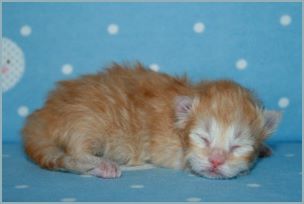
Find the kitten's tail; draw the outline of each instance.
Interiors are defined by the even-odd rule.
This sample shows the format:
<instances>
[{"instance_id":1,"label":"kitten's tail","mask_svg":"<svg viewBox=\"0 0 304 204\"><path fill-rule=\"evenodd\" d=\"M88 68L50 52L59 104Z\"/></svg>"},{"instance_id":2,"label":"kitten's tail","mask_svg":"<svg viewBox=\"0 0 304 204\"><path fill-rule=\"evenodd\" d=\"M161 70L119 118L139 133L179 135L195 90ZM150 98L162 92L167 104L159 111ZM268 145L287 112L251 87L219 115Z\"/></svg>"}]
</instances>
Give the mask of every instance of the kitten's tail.
<instances>
[{"instance_id":1,"label":"kitten's tail","mask_svg":"<svg viewBox=\"0 0 304 204\"><path fill-rule=\"evenodd\" d=\"M50 169L61 169L63 168L65 153L55 145L51 144L32 141L29 141L24 143L24 145L25 151L30 158L31 159L43 168Z\"/></svg>"},{"instance_id":2,"label":"kitten's tail","mask_svg":"<svg viewBox=\"0 0 304 204\"><path fill-rule=\"evenodd\" d=\"M50 169L61 169L63 166L63 162L65 155L64 151L50 138L42 121L37 118L38 111L33 113L33 114L29 116L25 125L22 131L24 148L25 151L31 160L35 162L43 168Z\"/></svg>"}]
</instances>

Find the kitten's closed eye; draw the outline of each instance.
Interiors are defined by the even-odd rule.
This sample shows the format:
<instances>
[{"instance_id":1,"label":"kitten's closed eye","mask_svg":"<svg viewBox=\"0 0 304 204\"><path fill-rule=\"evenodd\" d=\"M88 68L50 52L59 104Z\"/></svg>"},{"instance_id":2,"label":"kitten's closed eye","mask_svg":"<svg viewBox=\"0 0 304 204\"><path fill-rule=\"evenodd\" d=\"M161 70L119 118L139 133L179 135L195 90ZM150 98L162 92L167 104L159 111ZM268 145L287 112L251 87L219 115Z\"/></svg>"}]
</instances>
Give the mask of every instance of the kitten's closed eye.
<instances>
[{"instance_id":1,"label":"kitten's closed eye","mask_svg":"<svg viewBox=\"0 0 304 204\"><path fill-rule=\"evenodd\" d=\"M247 154L248 154L254 150L254 148L250 145L234 145L230 147L230 152L234 154L236 156L241 156Z\"/></svg>"},{"instance_id":2,"label":"kitten's closed eye","mask_svg":"<svg viewBox=\"0 0 304 204\"><path fill-rule=\"evenodd\" d=\"M240 145L232 145L230 148L231 153L232 152L241 147Z\"/></svg>"},{"instance_id":3,"label":"kitten's closed eye","mask_svg":"<svg viewBox=\"0 0 304 204\"><path fill-rule=\"evenodd\" d=\"M208 140L205 136L201 135L200 138L204 141L207 146L211 145L210 144L209 138Z\"/></svg>"},{"instance_id":4,"label":"kitten's closed eye","mask_svg":"<svg viewBox=\"0 0 304 204\"><path fill-rule=\"evenodd\" d=\"M190 135L193 139L194 142L201 147L211 146L210 145L210 140L208 139L208 135L205 133L194 133Z\"/></svg>"}]
</instances>

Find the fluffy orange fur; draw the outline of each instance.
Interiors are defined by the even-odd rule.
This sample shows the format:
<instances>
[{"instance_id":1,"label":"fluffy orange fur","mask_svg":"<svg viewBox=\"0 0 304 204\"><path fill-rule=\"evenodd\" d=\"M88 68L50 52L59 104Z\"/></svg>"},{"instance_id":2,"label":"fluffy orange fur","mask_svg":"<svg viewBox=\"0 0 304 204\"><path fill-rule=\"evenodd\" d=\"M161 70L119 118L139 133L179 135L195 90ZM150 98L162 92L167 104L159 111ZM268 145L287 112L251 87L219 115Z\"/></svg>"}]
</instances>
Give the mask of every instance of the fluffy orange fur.
<instances>
[{"instance_id":1,"label":"fluffy orange fur","mask_svg":"<svg viewBox=\"0 0 304 204\"><path fill-rule=\"evenodd\" d=\"M189 168L200 174L193 166L191 158L195 155L208 158L213 146L201 148L189 136L202 118L209 119L214 118L221 127L222 132L228 128L231 123L237 123L247 127L251 138L254 138L253 151L238 157L227 152L227 160L244 160L248 163L252 163L256 157L264 139L273 131L277 123L278 114L271 114L270 119L265 118L261 105L251 92L232 81L214 81L191 84L186 77L180 78L148 70L138 63L133 67L115 64L103 72L93 75L86 75L74 80L63 81L59 82L57 88L51 92L44 106L29 116L23 130L23 137L25 150L29 157L42 167L47 169L64 170L80 173L86 173L98 168L93 174L106 178L120 176L118 165L140 165L146 163L151 163L158 166L180 169ZM184 103L178 104L177 98L186 96L186 107ZM216 138L225 137L225 134L218 134ZM114 167L115 172L108 171Z\"/></svg>"}]
</instances>

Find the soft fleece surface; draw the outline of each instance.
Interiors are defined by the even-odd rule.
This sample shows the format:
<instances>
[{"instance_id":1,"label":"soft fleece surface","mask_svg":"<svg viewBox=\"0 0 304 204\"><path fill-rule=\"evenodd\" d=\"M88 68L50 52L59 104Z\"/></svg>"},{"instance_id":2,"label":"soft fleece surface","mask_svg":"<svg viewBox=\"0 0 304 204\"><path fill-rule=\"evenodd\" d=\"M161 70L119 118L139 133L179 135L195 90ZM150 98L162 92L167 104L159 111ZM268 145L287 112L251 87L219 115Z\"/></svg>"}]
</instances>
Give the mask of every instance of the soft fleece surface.
<instances>
[{"instance_id":1,"label":"soft fleece surface","mask_svg":"<svg viewBox=\"0 0 304 204\"><path fill-rule=\"evenodd\" d=\"M279 201L301 201L301 194L302 190L301 183L301 164L302 158L301 147L301 143L274 143L272 146L274 150L274 156L260 160L250 174L233 179L225 180L212 180L195 176L187 172L178 171L169 169L157 168L153 168L142 170L127 169L123 172L123 176L118 179L102 179L94 177L45 170L41 169L30 161L25 157L20 144L3 144L3 201L96 201L173 201L177 202L190 201L270 201L274 202Z\"/></svg>"}]
</instances>

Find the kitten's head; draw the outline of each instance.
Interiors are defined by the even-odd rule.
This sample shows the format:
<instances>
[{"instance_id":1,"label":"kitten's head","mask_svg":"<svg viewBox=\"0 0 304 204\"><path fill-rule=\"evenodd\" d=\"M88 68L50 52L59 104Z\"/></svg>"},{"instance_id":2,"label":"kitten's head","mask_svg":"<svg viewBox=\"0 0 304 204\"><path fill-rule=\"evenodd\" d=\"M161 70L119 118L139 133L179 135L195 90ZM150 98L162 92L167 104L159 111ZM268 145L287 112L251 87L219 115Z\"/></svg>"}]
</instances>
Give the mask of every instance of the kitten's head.
<instances>
[{"instance_id":1,"label":"kitten's head","mask_svg":"<svg viewBox=\"0 0 304 204\"><path fill-rule=\"evenodd\" d=\"M257 157L262 146L262 142L274 131L280 119L281 113L274 111L268 111L263 109L261 105L251 92L237 84L230 81L216 81L198 85L198 95L194 97L182 96L176 98L176 126L187 135L183 139L186 151L186 158L192 170L197 174L211 178L231 178L249 170Z\"/></svg>"}]
</instances>

